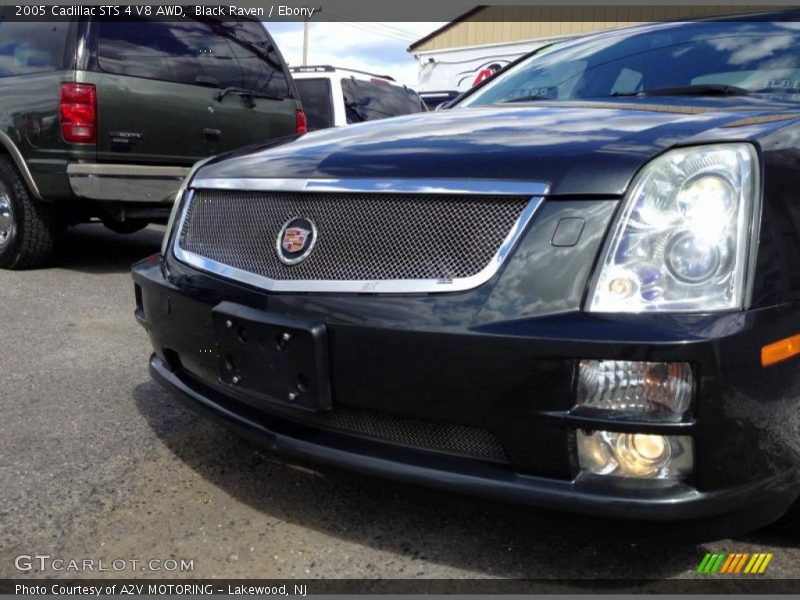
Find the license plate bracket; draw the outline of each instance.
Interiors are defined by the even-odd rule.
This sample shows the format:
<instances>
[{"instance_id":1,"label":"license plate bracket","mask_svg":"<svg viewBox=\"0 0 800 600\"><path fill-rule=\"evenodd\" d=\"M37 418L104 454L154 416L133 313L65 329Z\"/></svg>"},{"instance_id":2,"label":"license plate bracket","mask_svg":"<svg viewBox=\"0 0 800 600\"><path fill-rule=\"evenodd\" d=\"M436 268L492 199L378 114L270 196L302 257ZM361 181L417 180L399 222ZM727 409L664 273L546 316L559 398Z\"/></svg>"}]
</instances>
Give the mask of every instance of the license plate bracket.
<instances>
[{"instance_id":1,"label":"license plate bracket","mask_svg":"<svg viewBox=\"0 0 800 600\"><path fill-rule=\"evenodd\" d=\"M328 362L326 324L277 315L230 302L222 302L212 312L217 343L218 371L220 380L240 392L263 396L271 401L311 411L328 410L332 408Z\"/></svg>"}]
</instances>

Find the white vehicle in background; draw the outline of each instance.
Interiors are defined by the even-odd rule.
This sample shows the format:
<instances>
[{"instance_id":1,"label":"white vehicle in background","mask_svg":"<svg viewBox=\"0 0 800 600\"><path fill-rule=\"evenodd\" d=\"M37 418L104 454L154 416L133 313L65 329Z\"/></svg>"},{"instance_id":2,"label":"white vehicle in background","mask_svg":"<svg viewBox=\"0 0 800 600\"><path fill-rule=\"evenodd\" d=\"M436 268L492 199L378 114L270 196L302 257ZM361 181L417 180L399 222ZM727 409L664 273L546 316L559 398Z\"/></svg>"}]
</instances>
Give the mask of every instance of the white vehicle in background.
<instances>
[{"instance_id":1,"label":"white vehicle in background","mask_svg":"<svg viewBox=\"0 0 800 600\"><path fill-rule=\"evenodd\" d=\"M309 131L402 115L426 111L426 105L415 91L404 85L399 84L389 76L373 74L356 70L323 65L315 66L294 67L290 70L299 94L307 118Z\"/></svg>"}]
</instances>

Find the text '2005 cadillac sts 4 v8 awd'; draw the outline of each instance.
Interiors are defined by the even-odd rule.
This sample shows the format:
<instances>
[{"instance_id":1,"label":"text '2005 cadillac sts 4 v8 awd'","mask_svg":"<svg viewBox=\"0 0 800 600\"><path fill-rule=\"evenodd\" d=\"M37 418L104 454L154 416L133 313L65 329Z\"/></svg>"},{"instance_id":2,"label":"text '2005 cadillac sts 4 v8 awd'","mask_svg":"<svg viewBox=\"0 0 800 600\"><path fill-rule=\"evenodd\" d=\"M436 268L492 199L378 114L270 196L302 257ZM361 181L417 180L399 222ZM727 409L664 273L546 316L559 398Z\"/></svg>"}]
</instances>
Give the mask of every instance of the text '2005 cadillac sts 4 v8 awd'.
<instances>
[{"instance_id":1,"label":"text '2005 cadillac sts 4 v8 awd'","mask_svg":"<svg viewBox=\"0 0 800 600\"><path fill-rule=\"evenodd\" d=\"M517 63L446 110L304 135L212 159L196 167L186 181L160 254L135 265L136 315L152 340L151 374L185 403L287 454L391 478L537 506L611 517L690 522L713 519L756 527L784 515L800 493L800 435L798 431L800 323L800 31L785 14L701 22L646 25L562 43Z\"/></svg>"}]
</instances>

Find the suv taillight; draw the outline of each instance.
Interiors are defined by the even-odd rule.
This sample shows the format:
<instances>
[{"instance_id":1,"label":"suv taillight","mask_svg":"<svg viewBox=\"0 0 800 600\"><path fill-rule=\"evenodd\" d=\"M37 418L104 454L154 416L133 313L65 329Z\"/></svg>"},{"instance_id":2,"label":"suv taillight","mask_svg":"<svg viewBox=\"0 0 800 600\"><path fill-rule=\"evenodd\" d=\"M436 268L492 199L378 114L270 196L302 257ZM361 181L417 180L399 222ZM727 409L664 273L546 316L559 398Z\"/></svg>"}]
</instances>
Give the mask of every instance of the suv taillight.
<instances>
[{"instance_id":1,"label":"suv taillight","mask_svg":"<svg viewBox=\"0 0 800 600\"><path fill-rule=\"evenodd\" d=\"M96 120L97 116L96 99L96 90L94 84L62 83L60 89L60 101L59 108L62 136L65 141L71 143L96 143Z\"/></svg>"},{"instance_id":2,"label":"suv taillight","mask_svg":"<svg viewBox=\"0 0 800 600\"><path fill-rule=\"evenodd\" d=\"M297 110L296 115L296 132L298 135L302 135L308 132L307 122L307 118L305 114L302 110Z\"/></svg>"}]
</instances>

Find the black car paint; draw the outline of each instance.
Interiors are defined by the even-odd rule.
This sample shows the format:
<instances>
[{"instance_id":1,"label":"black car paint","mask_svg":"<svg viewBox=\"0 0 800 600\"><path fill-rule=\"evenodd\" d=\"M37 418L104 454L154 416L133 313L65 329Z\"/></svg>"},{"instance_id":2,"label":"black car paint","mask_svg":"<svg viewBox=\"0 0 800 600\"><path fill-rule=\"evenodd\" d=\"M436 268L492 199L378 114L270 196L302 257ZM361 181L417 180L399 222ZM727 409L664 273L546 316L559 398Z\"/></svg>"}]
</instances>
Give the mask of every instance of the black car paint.
<instances>
[{"instance_id":1,"label":"black car paint","mask_svg":"<svg viewBox=\"0 0 800 600\"><path fill-rule=\"evenodd\" d=\"M485 285L466 292L428 295L272 294L205 274L179 263L172 255L140 263L133 272L141 300L137 315L149 331L157 357L151 367L156 377L188 402L253 433L265 428L284 441L276 446L321 460L405 479L544 505L633 518L690 519L745 509L766 523L780 515L800 493L800 441L797 437L798 360L760 368L761 346L800 331L800 211L795 193L800 153L800 107L765 97L692 99L663 98L476 108L411 116L309 135L292 142L213 161L198 171L197 178L275 177L377 177L381 178L470 177L541 181L552 186L547 200L501 271ZM751 296L747 311L711 314L595 314L582 311L593 267L623 195L638 170L655 156L675 146L735 141L754 143L762 164L764 194ZM415 451L398 452L383 445L317 431L300 431L262 413L252 418L244 406L182 380L176 355L193 353L211 369L217 359L196 352L214 345L211 309L226 300L277 314L325 321L329 332L333 402L414 416L482 427L501 438L512 465L492 468ZM688 419L678 423L627 423L572 410L574 369L579 358L691 362L699 385ZM576 427L693 435L697 468L690 488L684 484L595 481L578 476L571 438ZM585 218L586 224L577 246L563 248L550 244L558 221L570 217ZM459 481L456 473L471 473L476 468L487 481ZM331 436L351 454L333 456ZM303 438L315 448L291 446L286 438ZM367 468L370 457L385 461Z\"/></svg>"},{"instance_id":2,"label":"black car paint","mask_svg":"<svg viewBox=\"0 0 800 600\"><path fill-rule=\"evenodd\" d=\"M645 161L675 144L689 145L711 140L729 141L746 140L786 125L786 121L742 127L730 127L737 120L775 115L775 103L763 98L730 98L723 101L699 100L657 103L650 98L634 101L629 99L606 102L541 102L525 106L485 107L399 117L383 123L364 123L343 131L321 131L305 136L290 145L240 157L235 161L218 161L203 167L197 178L283 177L288 171L298 178L352 177L419 178L461 178L468 172L472 178L537 181L551 184L550 196L622 196L633 174ZM786 104L784 108L792 114L787 119L800 118L796 105Z\"/></svg>"}]
</instances>

